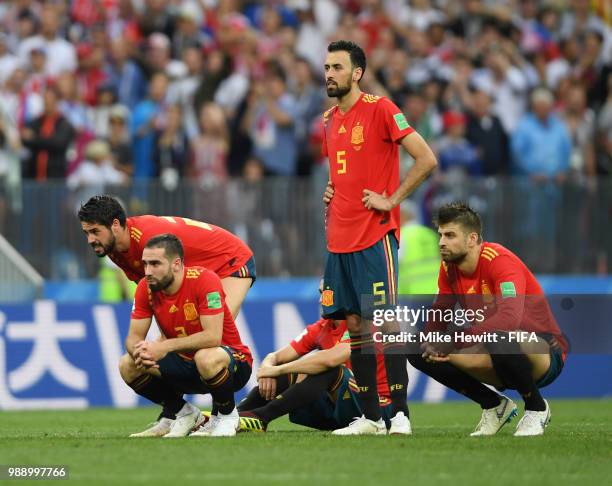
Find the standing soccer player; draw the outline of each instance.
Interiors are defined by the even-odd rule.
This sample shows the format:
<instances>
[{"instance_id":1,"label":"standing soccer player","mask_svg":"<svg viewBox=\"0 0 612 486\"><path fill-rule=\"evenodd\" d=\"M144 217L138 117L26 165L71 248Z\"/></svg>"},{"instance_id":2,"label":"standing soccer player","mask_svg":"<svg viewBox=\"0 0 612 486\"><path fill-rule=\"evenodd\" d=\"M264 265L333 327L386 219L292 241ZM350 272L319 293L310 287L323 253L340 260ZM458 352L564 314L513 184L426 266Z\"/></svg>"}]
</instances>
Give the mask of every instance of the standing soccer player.
<instances>
[{"instance_id":1,"label":"standing soccer player","mask_svg":"<svg viewBox=\"0 0 612 486\"><path fill-rule=\"evenodd\" d=\"M215 273L202 267L185 267L182 242L173 234L162 234L148 240L142 254L145 277L139 283L136 291L126 346L127 353L121 358L119 366L122 379L138 394L163 407L158 421L151 427L132 437L184 437L203 420L200 410L183 399L183 394L211 393L216 413L206 425L192 435L223 436L234 436L239 426L239 419L234 400L234 392L242 388L248 381L251 373L252 358L248 347L244 345L226 303L221 281ZM153 315L165 339L158 341L145 341Z\"/></svg>"},{"instance_id":2,"label":"standing soccer player","mask_svg":"<svg viewBox=\"0 0 612 486\"><path fill-rule=\"evenodd\" d=\"M231 314L235 318L248 291L256 278L255 261L251 249L235 235L219 227L187 218L168 216L163 217L147 215L128 218L124 209L116 199L107 195L99 195L91 198L80 208L78 215L83 232L86 234L88 243L98 257L107 256L122 269L130 280L137 282L145 276L144 268L141 260L145 243L153 236L164 233L176 234L182 242L185 254L185 264L189 266L202 266L216 273L221 279Z\"/></svg>"},{"instance_id":3,"label":"standing soccer player","mask_svg":"<svg viewBox=\"0 0 612 486\"><path fill-rule=\"evenodd\" d=\"M389 99L362 93L358 85L366 69L365 54L359 46L350 41L336 41L329 44L325 67L327 96L337 98L339 103L324 114L323 153L329 157L330 180L324 201L328 204L326 216L328 253L322 299L324 318L346 319L351 339L351 365L359 387L364 415L348 427L334 431L338 435L385 434L386 428L381 416L376 384L376 359L371 327L371 306L361 303L364 296L374 296L373 306L395 304L397 279L396 271L399 236L399 203L418 187L437 164L434 154L424 140L411 128L404 115ZM407 402L407 381L406 360L398 345L385 346L384 355L393 408L390 433L411 434ZM416 160L401 185L399 174L399 144Z\"/></svg>"}]
</instances>

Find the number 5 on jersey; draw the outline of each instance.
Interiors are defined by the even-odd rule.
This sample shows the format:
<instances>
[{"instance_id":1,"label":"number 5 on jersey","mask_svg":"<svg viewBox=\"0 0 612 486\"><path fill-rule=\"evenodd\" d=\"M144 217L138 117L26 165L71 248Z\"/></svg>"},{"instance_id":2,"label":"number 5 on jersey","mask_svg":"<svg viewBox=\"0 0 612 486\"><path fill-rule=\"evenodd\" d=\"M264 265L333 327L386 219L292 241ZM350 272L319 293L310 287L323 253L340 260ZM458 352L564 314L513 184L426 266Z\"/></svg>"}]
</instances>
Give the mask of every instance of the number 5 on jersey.
<instances>
[{"instance_id":1,"label":"number 5 on jersey","mask_svg":"<svg viewBox=\"0 0 612 486\"><path fill-rule=\"evenodd\" d=\"M337 163L339 166L337 172L337 174L344 174L347 172L347 168L346 151L342 150L343 151L337 151L336 155L337 155L336 159Z\"/></svg>"}]
</instances>

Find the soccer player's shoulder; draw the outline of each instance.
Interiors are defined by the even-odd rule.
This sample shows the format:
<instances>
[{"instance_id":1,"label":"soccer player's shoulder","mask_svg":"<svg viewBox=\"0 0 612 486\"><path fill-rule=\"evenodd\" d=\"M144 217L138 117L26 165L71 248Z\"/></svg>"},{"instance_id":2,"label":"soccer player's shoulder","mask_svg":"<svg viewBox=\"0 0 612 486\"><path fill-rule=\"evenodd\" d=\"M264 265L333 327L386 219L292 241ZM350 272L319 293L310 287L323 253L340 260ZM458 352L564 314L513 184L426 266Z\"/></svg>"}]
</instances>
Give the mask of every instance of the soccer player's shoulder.
<instances>
[{"instance_id":1,"label":"soccer player's shoulder","mask_svg":"<svg viewBox=\"0 0 612 486\"><path fill-rule=\"evenodd\" d=\"M325 125L333 115L336 110L337 110L338 106L339 105L334 105L334 106L330 108L323 113L323 121Z\"/></svg>"},{"instance_id":2,"label":"soccer player's shoulder","mask_svg":"<svg viewBox=\"0 0 612 486\"><path fill-rule=\"evenodd\" d=\"M514 260L521 261L514 253L502 245L497 243L489 242L484 242L482 246L481 254L481 258L488 262L492 262L501 257L505 257Z\"/></svg>"},{"instance_id":3,"label":"soccer player's shoulder","mask_svg":"<svg viewBox=\"0 0 612 486\"><path fill-rule=\"evenodd\" d=\"M185 277L188 281L192 281L196 284L200 286L211 287L216 287L221 286L221 281L219 277L216 273L211 270L207 268L199 266L193 266L189 267L186 267Z\"/></svg>"}]
</instances>

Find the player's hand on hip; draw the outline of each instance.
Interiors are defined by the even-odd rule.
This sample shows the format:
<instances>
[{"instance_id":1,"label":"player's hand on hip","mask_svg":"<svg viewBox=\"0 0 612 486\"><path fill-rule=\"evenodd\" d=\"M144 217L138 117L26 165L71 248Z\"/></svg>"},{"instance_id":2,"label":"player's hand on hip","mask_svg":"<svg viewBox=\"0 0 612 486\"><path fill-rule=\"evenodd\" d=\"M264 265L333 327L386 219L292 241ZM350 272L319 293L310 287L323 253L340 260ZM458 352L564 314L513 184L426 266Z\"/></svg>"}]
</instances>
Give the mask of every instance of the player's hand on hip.
<instances>
[{"instance_id":1,"label":"player's hand on hip","mask_svg":"<svg viewBox=\"0 0 612 486\"><path fill-rule=\"evenodd\" d=\"M277 383L276 378L265 377L267 378L259 378L258 380L259 392L262 397L267 400L272 400L276 395L276 389Z\"/></svg>"},{"instance_id":2,"label":"player's hand on hip","mask_svg":"<svg viewBox=\"0 0 612 486\"><path fill-rule=\"evenodd\" d=\"M329 205L334 195L334 189L333 185L331 181L328 181L324 194L323 199L323 203L324 201L325 205Z\"/></svg>"},{"instance_id":3,"label":"player's hand on hip","mask_svg":"<svg viewBox=\"0 0 612 486\"><path fill-rule=\"evenodd\" d=\"M364 196L362 199L362 201L366 208L371 210L372 209L387 212L394 208L391 202L387 197L387 193L379 194L373 191L364 188L363 192Z\"/></svg>"}]
</instances>

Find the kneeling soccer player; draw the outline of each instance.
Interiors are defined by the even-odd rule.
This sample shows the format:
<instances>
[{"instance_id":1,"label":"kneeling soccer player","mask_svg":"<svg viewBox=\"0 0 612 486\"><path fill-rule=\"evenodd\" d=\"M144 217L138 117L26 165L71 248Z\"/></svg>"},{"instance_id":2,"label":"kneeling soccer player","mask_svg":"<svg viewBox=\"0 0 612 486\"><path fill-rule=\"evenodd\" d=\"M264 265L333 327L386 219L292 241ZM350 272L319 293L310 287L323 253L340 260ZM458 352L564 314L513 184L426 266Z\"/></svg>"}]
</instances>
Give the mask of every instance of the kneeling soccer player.
<instances>
[{"instance_id":1,"label":"kneeling soccer player","mask_svg":"<svg viewBox=\"0 0 612 486\"><path fill-rule=\"evenodd\" d=\"M183 399L183 394L211 394L213 401L213 415L206 425L190 435L197 436L234 436L239 426L239 419L234 400L234 392L242 388L249 380L252 360L249 348L242 344L239 333L226 303L221 281L216 274L202 267L184 267L182 242L175 235L164 234L152 237L146 244L142 254L145 276L139 283L136 291L128 336L126 340L127 353L121 358L119 366L122 378L138 394L164 407L157 421L150 429L130 436L135 437L184 437L205 421L199 409ZM144 341L154 316L164 339L158 341Z\"/></svg>"},{"instance_id":2,"label":"kneeling soccer player","mask_svg":"<svg viewBox=\"0 0 612 486\"><path fill-rule=\"evenodd\" d=\"M441 208L436 219L440 240L439 244L442 260L439 276L439 292L433 309L472 309L474 317L481 310L483 318L468 328L455 326L451 331L437 318L427 324L426 330L453 334L452 343L424 342L421 346L422 354L413 354L408 358L412 365L441 383L480 404L483 410L481 419L472 436L494 435L517 414L517 407L512 400L486 387L483 382L500 389L516 389L525 402L525 412L517 426L515 436L542 435L551 418L549 403L542 397L539 389L551 383L561 373L568 348L567 340L560 331L541 288L534 276L520 259L506 248L496 243L483 242L481 235L482 227L479 215L466 205L454 203Z\"/></svg>"},{"instance_id":3,"label":"kneeling soccer player","mask_svg":"<svg viewBox=\"0 0 612 486\"><path fill-rule=\"evenodd\" d=\"M345 321L321 319L306 328L298 337L285 347L268 355L263 361L258 373L258 384L238 406L241 418L241 430L265 431L271 421L286 414L293 423L321 430L333 430L345 427L363 414L359 399L359 390L348 365L350 357L350 338ZM382 353L378 354L377 367L378 392L383 419L390 428L391 402ZM321 350L315 353L309 353L315 350Z\"/></svg>"}]
</instances>

